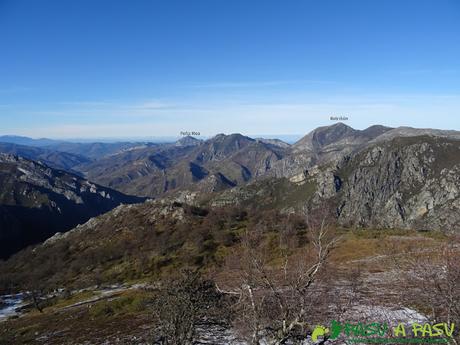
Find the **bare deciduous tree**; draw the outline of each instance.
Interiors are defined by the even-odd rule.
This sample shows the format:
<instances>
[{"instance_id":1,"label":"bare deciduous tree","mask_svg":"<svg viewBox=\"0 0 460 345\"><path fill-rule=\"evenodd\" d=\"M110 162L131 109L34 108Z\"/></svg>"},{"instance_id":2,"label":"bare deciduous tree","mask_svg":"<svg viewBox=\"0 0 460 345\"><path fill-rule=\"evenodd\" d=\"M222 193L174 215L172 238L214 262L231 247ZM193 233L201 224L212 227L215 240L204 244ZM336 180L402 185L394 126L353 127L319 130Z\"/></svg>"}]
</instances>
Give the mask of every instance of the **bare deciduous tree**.
<instances>
[{"instance_id":1,"label":"bare deciduous tree","mask_svg":"<svg viewBox=\"0 0 460 345\"><path fill-rule=\"evenodd\" d=\"M286 226L279 231L267 233L257 227L253 231L248 231L242 236L241 251L230 257L230 264L237 268L237 286L233 286L233 293L238 293L239 299L236 305L236 327L253 345L260 344L263 338L265 343L282 344L299 336L305 337L307 331L305 327L311 312L316 308L320 298L320 288L312 288L317 282L338 239L335 235L334 227L328 222L328 214L322 213L306 219L308 244L300 247L295 244L296 234L292 227Z\"/></svg>"},{"instance_id":2,"label":"bare deciduous tree","mask_svg":"<svg viewBox=\"0 0 460 345\"><path fill-rule=\"evenodd\" d=\"M458 236L452 236L440 247L431 248L428 250L420 250L398 258L394 260L395 267L401 272L401 286L405 292L402 296L405 302L417 309L421 309L428 318L434 322L442 322L459 324L460 320L460 242ZM457 345L460 341L460 335L456 332L454 337L448 340Z\"/></svg>"},{"instance_id":3,"label":"bare deciduous tree","mask_svg":"<svg viewBox=\"0 0 460 345\"><path fill-rule=\"evenodd\" d=\"M220 297L216 291L212 282L202 279L199 273L195 271L185 270L179 279L165 282L156 297L154 303L154 316L156 328L155 330L156 336L155 343L165 345L188 345L194 343L196 335L197 325L203 318L212 314L212 309L218 305Z\"/></svg>"}]
</instances>

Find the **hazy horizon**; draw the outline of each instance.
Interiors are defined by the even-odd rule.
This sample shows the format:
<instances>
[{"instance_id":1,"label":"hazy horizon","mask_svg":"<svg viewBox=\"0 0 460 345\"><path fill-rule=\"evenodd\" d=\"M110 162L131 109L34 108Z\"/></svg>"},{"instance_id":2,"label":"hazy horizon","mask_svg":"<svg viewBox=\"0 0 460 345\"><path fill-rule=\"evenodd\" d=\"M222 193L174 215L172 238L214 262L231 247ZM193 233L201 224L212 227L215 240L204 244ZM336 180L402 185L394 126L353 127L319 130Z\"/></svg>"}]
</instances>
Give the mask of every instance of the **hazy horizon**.
<instances>
[{"instance_id":1,"label":"hazy horizon","mask_svg":"<svg viewBox=\"0 0 460 345\"><path fill-rule=\"evenodd\" d=\"M209 139L217 135L222 134L228 135L233 134L240 134L255 139L259 138L268 139L278 139L290 144L294 143L318 127L314 127L303 133L293 134L256 134L236 132L221 132L208 135L200 135L184 134L173 136L153 136L135 137L131 136L119 137L90 137L86 138L70 137L43 137L25 136L13 134L0 134L0 138L10 137L25 138L36 140L47 140L80 143L88 143L101 142L105 143L124 142L167 143L176 141L186 136L190 136L198 139L205 140ZM355 128L344 122L340 121L335 121L335 122L324 126L331 126L335 124L341 123L357 130L363 130L372 126L382 125L377 123L361 128ZM392 126L385 126L390 128L407 127L421 129L454 130L454 129L431 127L422 128L410 126L400 126L396 127Z\"/></svg>"},{"instance_id":2,"label":"hazy horizon","mask_svg":"<svg viewBox=\"0 0 460 345\"><path fill-rule=\"evenodd\" d=\"M143 142L150 141L154 140L166 142L170 141L174 141L182 138L187 135L179 136L161 136L139 137L105 137L83 138L74 138L70 137L66 138L44 137L40 137L24 136L12 134L1 134L0 138L8 137L27 138L35 140L53 140L57 141L80 142L90 142L99 141L103 142L126 141L136 141ZM306 134L294 134L290 135L278 134L249 134L237 133L252 138L274 139L291 138L300 138ZM189 135L192 137L205 140L213 137L219 134L223 134L228 135L236 133L215 133L214 135L206 136L201 136Z\"/></svg>"}]
</instances>

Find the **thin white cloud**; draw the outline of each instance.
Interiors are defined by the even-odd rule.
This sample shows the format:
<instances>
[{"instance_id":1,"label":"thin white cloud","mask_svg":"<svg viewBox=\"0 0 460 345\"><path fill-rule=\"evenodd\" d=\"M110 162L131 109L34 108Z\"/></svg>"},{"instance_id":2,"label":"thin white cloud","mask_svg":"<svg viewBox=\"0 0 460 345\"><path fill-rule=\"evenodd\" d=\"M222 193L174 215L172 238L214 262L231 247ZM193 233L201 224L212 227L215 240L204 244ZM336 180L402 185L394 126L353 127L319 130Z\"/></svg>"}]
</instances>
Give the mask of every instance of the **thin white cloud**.
<instances>
[{"instance_id":1,"label":"thin white cloud","mask_svg":"<svg viewBox=\"0 0 460 345\"><path fill-rule=\"evenodd\" d=\"M152 100L148 101L137 104L127 105L123 107L125 108L139 110L147 110L168 109L176 107L174 106L176 105L170 103L159 100Z\"/></svg>"},{"instance_id":2,"label":"thin white cloud","mask_svg":"<svg viewBox=\"0 0 460 345\"><path fill-rule=\"evenodd\" d=\"M400 74L405 75L415 75L413 76L420 75L420 76L427 75L436 75L449 76L456 75L460 73L460 71L456 69L444 69L440 68L442 69L416 69L406 70L400 71Z\"/></svg>"},{"instance_id":3,"label":"thin white cloud","mask_svg":"<svg viewBox=\"0 0 460 345\"><path fill-rule=\"evenodd\" d=\"M65 101L63 102L59 102L56 104L60 105L69 106L86 107L103 106L110 106L114 104L112 102L104 101Z\"/></svg>"},{"instance_id":4,"label":"thin white cloud","mask_svg":"<svg viewBox=\"0 0 460 345\"><path fill-rule=\"evenodd\" d=\"M143 118L158 115L157 111L161 111L166 112L177 107L176 104L159 100L150 100L146 101L130 102L94 101L69 101L50 104L40 108L40 110L30 109L30 106L14 106L19 113L29 115L51 116L64 118L69 117L96 118L98 117L108 117L120 120L120 118ZM13 105L8 106L13 107Z\"/></svg>"},{"instance_id":5,"label":"thin white cloud","mask_svg":"<svg viewBox=\"0 0 460 345\"><path fill-rule=\"evenodd\" d=\"M252 81L230 82L226 82L200 83L191 84L190 86L194 88L251 88L264 87L279 86L295 84L334 84L337 82L325 80L274 80L272 81Z\"/></svg>"}]
</instances>

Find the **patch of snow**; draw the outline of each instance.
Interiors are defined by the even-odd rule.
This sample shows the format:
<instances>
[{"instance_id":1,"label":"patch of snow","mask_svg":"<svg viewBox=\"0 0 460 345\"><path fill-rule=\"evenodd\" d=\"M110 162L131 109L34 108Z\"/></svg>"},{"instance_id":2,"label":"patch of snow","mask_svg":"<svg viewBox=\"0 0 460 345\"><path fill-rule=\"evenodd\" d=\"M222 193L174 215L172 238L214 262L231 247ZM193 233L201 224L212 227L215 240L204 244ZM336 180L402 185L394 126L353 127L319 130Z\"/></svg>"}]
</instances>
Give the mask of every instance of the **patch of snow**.
<instances>
[{"instance_id":1,"label":"patch of snow","mask_svg":"<svg viewBox=\"0 0 460 345\"><path fill-rule=\"evenodd\" d=\"M5 321L10 317L18 314L17 309L24 305L24 299L25 295L22 293L18 294L12 295L6 295L0 296L0 322Z\"/></svg>"},{"instance_id":2,"label":"patch of snow","mask_svg":"<svg viewBox=\"0 0 460 345\"><path fill-rule=\"evenodd\" d=\"M422 314L412 309L405 307L392 307L373 305L360 305L353 308L347 313L350 320L357 319L357 321L371 320L376 322L403 323L421 323L428 322L428 318Z\"/></svg>"}]
</instances>

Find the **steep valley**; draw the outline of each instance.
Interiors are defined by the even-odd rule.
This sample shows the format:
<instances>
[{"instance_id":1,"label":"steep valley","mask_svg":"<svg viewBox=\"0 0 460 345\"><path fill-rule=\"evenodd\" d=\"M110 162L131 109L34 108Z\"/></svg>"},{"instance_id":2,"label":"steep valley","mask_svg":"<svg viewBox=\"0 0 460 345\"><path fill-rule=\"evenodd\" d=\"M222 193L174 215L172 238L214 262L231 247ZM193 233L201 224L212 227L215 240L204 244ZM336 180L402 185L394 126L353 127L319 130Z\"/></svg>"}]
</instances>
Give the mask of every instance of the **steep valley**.
<instances>
[{"instance_id":1,"label":"steep valley","mask_svg":"<svg viewBox=\"0 0 460 345\"><path fill-rule=\"evenodd\" d=\"M129 203L142 202L142 198L127 196L119 192L93 184L76 175L60 170L56 170L36 162L12 155L0 154L0 183L2 187L0 194L0 233L1 243L0 248L1 258L5 258L23 248L29 245L38 243L58 232L66 231L79 224L83 223L90 218L110 210L121 203Z\"/></svg>"}]
</instances>

